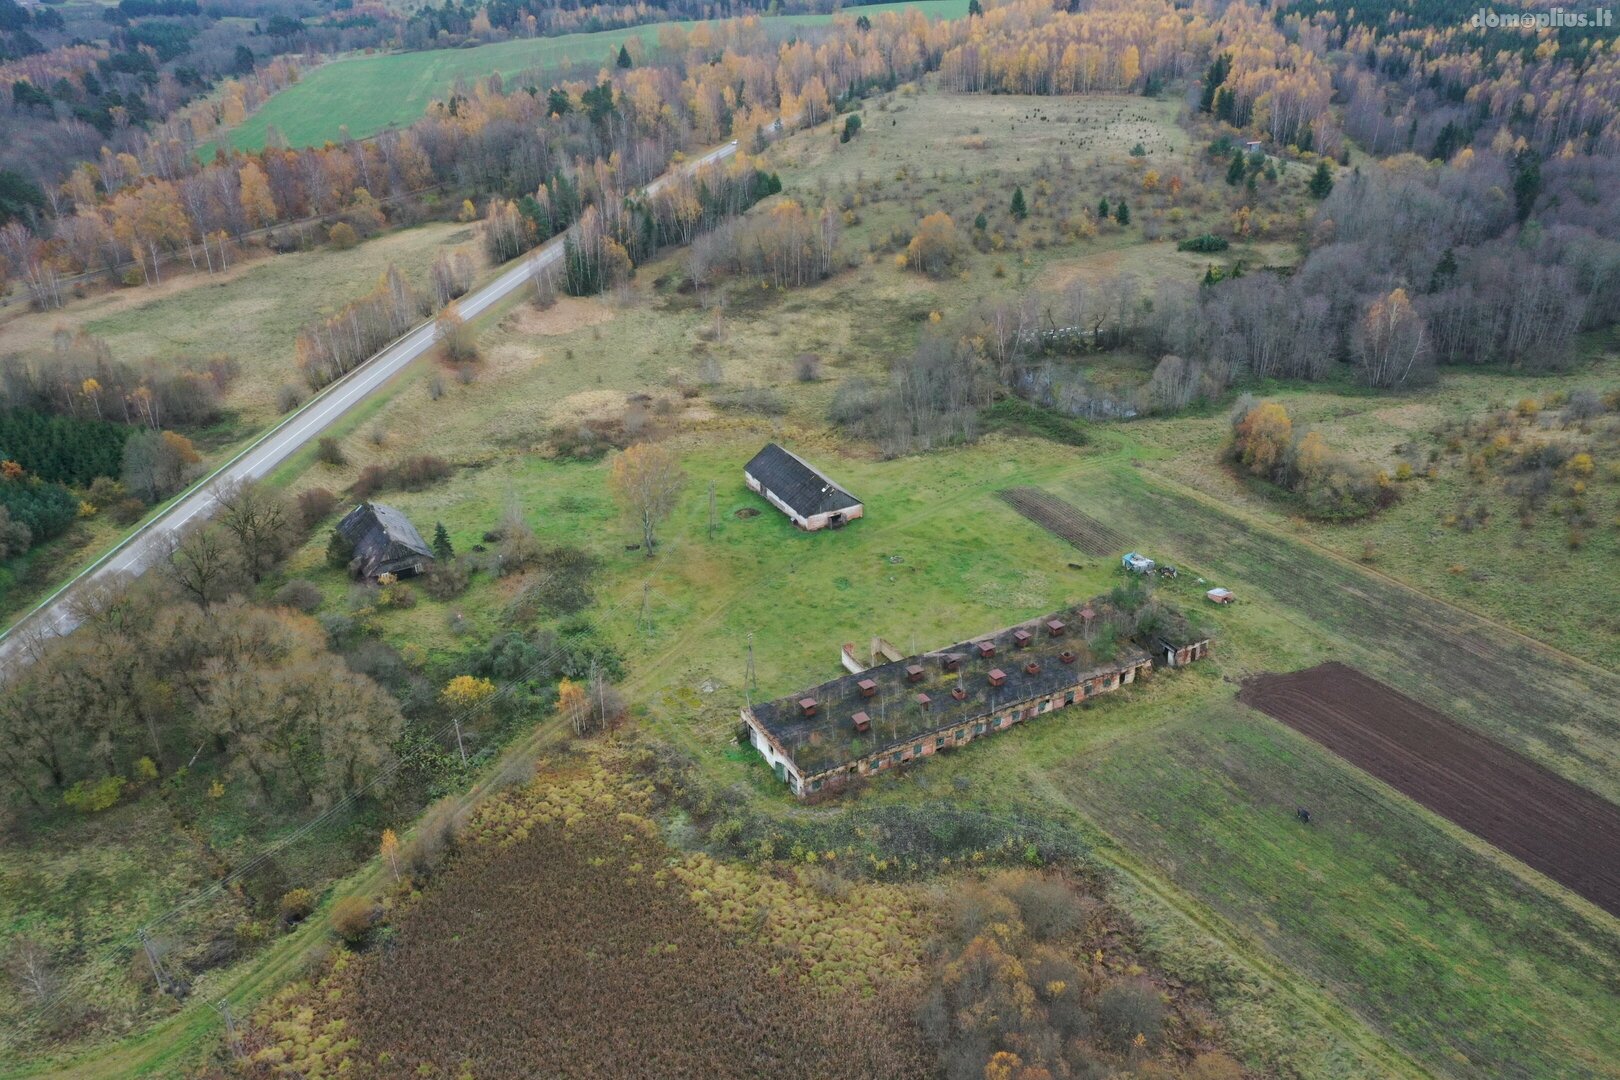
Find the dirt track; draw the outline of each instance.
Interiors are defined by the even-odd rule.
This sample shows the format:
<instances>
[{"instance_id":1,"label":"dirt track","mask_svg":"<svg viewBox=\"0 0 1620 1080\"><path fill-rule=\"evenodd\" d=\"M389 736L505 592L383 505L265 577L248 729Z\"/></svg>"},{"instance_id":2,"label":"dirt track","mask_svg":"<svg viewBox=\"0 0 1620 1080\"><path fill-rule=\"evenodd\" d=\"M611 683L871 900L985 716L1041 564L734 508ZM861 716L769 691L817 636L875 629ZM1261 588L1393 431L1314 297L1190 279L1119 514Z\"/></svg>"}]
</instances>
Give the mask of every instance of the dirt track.
<instances>
[{"instance_id":1,"label":"dirt track","mask_svg":"<svg viewBox=\"0 0 1620 1080\"><path fill-rule=\"evenodd\" d=\"M1620 807L1345 665L1330 663L1292 674L1259 676L1245 681L1238 699L1285 723L1436 812L1614 914L1620 915Z\"/></svg>"}]
</instances>

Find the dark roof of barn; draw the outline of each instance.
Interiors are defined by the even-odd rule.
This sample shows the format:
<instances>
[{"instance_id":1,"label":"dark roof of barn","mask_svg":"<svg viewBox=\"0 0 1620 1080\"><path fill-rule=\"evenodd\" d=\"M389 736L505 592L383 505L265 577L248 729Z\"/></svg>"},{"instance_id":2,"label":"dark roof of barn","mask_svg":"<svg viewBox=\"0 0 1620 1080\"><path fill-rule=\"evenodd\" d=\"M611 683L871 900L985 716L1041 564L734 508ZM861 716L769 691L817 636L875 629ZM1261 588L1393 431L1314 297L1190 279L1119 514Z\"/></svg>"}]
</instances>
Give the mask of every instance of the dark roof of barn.
<instances>
[{"instance_id":1,"label":"dark roof of barn","mask_svg":"<svg viewBox=\"0 0 1620 1080\"><path fill-rule=\"evenodd\" d=\"M362 503L351 510L339 524L338 529L356 548L356 555L375 556L379 562L393 562L413 555L433 558L433 551L407 517L395 508L379 503Z\"/></svg>"},{"instance_id":2,"label":"dark roof of barn","mask_svg":"<svg viewBox=\"0 0 1620 1080\"><path fill-rule=\"evenodd\" d=\"M814 467L776 443L769 443L744 467L746 472L805 519L818 514L847 510L862 504Z\"/></svg>"}]
</instances>

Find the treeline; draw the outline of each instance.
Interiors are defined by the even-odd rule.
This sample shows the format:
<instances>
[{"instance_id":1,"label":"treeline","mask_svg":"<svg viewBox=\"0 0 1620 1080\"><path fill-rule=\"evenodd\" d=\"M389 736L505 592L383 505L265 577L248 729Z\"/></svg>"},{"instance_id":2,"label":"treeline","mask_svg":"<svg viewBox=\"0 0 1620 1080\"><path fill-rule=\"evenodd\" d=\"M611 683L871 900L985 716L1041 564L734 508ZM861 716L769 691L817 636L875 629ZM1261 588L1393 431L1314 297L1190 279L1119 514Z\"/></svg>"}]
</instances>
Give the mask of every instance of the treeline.
<instances>
[{"instance_id":1,"label":"treeline","mask_svg":"<svg viewBox=\"0 0 1620 1080\"><path fill-rule=\"evenodd\" d=\"M103 340L82 331L72 334L57 332L49 353L0 357L0 410L24 410L77 419L111 421L153 428L199 426L215 422L221 416L222 398L238 373L235 359L221 353L207 358L179 357L135 363L117 360Z\"/></svg>"},{"instance_id":2,"label":"treeline","mask_svg":"<svg viewBox=\"0 0 1620 1080\"><path fill-rule=\"evenodd\" d=\"M409 284L394 265L390 265L374 289L331 316L308 324L299 331L295 345L297 366L311 388L319 389L350 371L418 322L433 310L433 298L422 295Z\"/></svg>"}]
</instances>

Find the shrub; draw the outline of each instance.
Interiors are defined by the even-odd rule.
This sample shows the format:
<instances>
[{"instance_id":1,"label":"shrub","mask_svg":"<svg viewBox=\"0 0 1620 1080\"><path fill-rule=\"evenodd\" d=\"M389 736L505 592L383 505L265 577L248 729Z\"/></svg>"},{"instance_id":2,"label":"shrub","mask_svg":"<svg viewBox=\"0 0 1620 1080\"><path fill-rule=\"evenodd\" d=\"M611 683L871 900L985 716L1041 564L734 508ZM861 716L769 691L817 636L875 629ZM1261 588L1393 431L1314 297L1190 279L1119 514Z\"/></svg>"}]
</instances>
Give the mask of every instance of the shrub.
<instances>
[{"instance_id":1,"label":"shrub","mask_svg":"<svg viewBox=\"0 0 1620 1080\"><path fill-rule=\"evenodd\" d=\"M1009 890L1009 896L1018 907L1021 919L1032 936L1039 940L1050 941L1072 933L1081 926L1084 920L1084 913L1077 895L1063 880L1051 878L1036 878L1020 882Z\"/></svg>"},{"instance_id":2,"label":"shrub","mask_svg":"<svg viewBox=\"0 0 1620 1080\"><path fill-rule=\"evenodd\" d=\"M1229 241L1224 238L1210 234L1205 234L1179 242L1177 246L1178 251L1200 253L1215 253L1224 251L1229 248Z\"/></svg>"},{"instance_id":3,"label":"shrub","mask_svg":"<svg viewBox=\"0 0 1620 1080\"><path fill-rule=\"evenodd\" d=\"M277 391L276 399L278 411L282 413L291 412L304 402L304 394L302 388L293 384L284 384Z\"/></svg>"},{"instance_id":4,"label":"shrub","mask_svg":"<svg viewBox=\"0 0 1620 1080\"><path fill-rule=\"evenodd\" d=\"M314 909L314 896L310 889L304 888L295 888L283 894L279 901L278 907L280 918L285 925L293 925L308 917Z\"/></svg>"},{"instance_id":5,"label":"shrub","mask_svg":"<svg viewBox=\"0 0 1620 1080\"><path fill-rule=\"evenodd\" d=\"M470 567L463 558L436 562L430 566L421 578L421 583L424 590L431 598L442 601L451 599L461 594L468 586L470 579Z\"/></svg>"},{"instance_id":6,"label":"shrub","mask_svg":"<svg viewBox=\"0 0 1620 1080\"><path fill-rule=\"evenodd\" d=\"M318 609L323 601L322 593L314 584L306 580L296 579L286 583L274 594L274 604L307 614L311 614Z\"/></svg>"},{"instance_id":7,"label":"shrub","mask_svg":"<svg viewBox=\"0 0 1620 1080\"><path fill-rule=\"evenodd\" d=\"M334 437L324 436L318 439L316 457L320 463L335 467L340 467L346 465L348 460L340 444Z\"/></svg>"},{"instance_id":8,"label":"shrub","mask_svg":"<svg viewBox=\"0 0 1620 1080\"><path fill-rule=\"evenodd\" d=\"M110 776L97 781L82 780L74 784L63 796L63 805L84 814L100 813L117 804L126 784L126 779L118 776Z\"/></svg>"},{"instance_id":9,"label":"shrub","mask_svg":"<svg viewBox=\"0 0 1620 1080\"><path fill-rule=\"evenodd\" d=\"M1162 1040L1165 1008L1155 987L1144 981L1116 982L1101 993L1096 1001L1096 1013L1100 1034L1113 1049L1124 1051L1130 1047L1139 1033L1151 1048Z\"/></svg>"},{"instance_id":10,"label":"shrub","mask_svg":"<svg viewBox=\"0 0 1620 1080\"><path fill-rule=\"evenodd\" d=\"M326 488L312 488L301 492L295 497L295 507L301 528L307 532L333 512L338 504L338 496Z\"/></svg>"},{"instance_id":11,"label":"shrub","mask_svg":"<svg viewBox=\"0 0 1620 1080\"><path fill-rule=\"evenodd\" d=\"M355 246L359 240L358 234L352 225L346 222L337 222L328 231L328 237L332 245L339 250L346 250Z\"/></svg>"},{"instance_id":12,"label":"shrub","mask_svg":"<svg viewBox=\"0 0 1620 1080\"><path fill-rule=\"evenodd\" d=\"M376 905L368 897L350 896L341 899L334 904L329 920L332 931L350 946L357 946L365 940L376 920L378 913Z\"/></svg>"}]
</instances>

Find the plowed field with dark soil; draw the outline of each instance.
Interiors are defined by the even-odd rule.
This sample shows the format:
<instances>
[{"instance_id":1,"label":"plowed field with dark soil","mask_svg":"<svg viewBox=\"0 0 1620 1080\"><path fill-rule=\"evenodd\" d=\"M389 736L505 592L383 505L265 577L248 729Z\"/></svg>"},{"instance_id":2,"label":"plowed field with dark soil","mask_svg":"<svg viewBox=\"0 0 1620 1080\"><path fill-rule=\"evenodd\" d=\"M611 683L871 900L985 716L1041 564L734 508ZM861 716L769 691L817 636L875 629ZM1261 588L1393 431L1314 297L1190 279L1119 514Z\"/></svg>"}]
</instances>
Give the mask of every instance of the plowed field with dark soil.
<instances>
[{"instance_id":1,"label":"plowed field with dark soil","mask_svg":"<svg viewBox=\"0 0 1620 1080\"><path fill-rule=\"evenodd\" d=\"M1291 674L1256 676L1245 681L1237 698L1314 740L1398 790L1610 912L1620 916L1620 807L1344 664L1330 663Z\"/></svg>"},{"instance_id":2,"label":"plowed field with dark soil","mask_svg":"<svg viewBox=\"0 0 1620 1080\"><path fill-rule=\"evenodd\" d=\"M1023 487L1000 490L995 494L1021 515L1092 557L1103 557L1124 552L1129 542L1124 535L1085 513L1066 501L1039 488Z\"/></svg>"}]
</instances>

